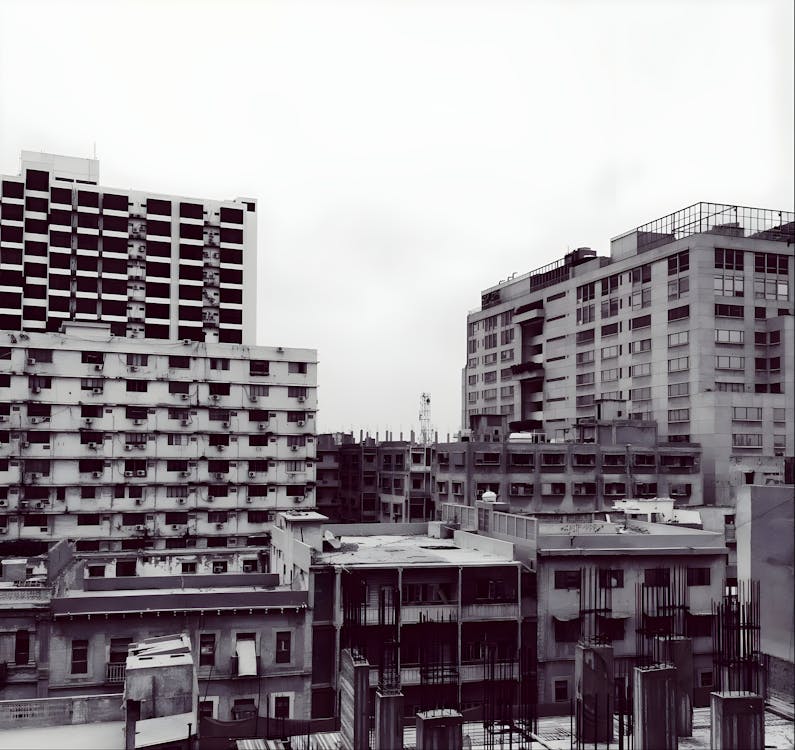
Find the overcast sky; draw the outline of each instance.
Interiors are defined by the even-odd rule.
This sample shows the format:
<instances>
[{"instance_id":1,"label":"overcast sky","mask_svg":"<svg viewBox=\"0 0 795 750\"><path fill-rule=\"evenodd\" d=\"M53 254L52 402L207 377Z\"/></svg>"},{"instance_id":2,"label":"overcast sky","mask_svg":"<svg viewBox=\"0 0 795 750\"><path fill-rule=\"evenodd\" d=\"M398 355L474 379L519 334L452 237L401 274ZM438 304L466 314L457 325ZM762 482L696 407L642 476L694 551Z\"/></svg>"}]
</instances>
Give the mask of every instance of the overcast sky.
<instances>
[{"instance_id":1,"label":"overcast sky","mask_svg":"<svg viewBox=\"0 0 795 750\"><path fill-rule=\"evenodd\" d=\"M90 157L95 145L103 184L214 198L253 196L259 199L259 344L314 347L319 350L319 429L405 430L418 426L420 392L432 393L432 420L441 434L459 429L461 368L466 359L466 312L478 306L481 289L559 258L571 247L590 246L607 255L610 237L699 200L793 209L793 3L789 0L622 2L426 2L177 1L51 2L0 0L0 171L16 173L21 148Z\"/></svg>"}]
</instances>

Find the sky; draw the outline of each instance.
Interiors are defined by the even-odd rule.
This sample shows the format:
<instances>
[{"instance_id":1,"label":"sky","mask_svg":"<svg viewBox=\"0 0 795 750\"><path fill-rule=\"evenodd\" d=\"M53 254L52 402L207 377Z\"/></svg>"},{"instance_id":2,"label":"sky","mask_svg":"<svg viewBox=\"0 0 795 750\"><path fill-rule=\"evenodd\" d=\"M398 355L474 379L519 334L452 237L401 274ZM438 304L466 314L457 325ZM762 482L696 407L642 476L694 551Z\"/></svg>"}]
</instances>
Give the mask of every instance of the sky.
<instances>
[{"instance_id":1,"label":"sky","mask_svg":"<svg viewBox=\"0 0 795 750\"><path fill-rule=\"evenodd\" d=\"M610 237L700 200L793 210L793 4L791 0L525 1L370 0L363 2L145 0L104 2L0 0L0 173L17 173L21 149L100 158L100 184L209 198L258 198L258 344L318 349L319 431L394 432L419 429L420 394L431 393L431 420L441 436L460 430L461 369L466 361L466 314L479 306L481 289L561 258L569 249L586 245L608 255Z\"/></svg>"}]
</instances>

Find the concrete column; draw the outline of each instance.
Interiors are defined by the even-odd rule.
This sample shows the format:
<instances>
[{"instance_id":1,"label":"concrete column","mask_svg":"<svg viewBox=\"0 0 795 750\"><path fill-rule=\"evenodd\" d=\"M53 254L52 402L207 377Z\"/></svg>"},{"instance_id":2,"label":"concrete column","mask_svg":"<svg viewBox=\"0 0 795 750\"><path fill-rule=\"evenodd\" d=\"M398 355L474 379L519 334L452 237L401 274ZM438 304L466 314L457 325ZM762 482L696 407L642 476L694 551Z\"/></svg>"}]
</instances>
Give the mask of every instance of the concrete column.
<instances>
[{"instance_id":1,"label":"concrete column","mask_svg":"<svg viewBox=\"0 0 795 750\"><path fill-rule=\"evenodd\" d=\"M339 679L340 691L340 709L341 743L343 750L369 750L369 675L370 667L367 660L357 656L349 649L344 649L341 655L341 666Z\"/></svg>"},{"instance_id":2,"label":"concrete column","mask_svg":"<svg viewBox=\"0 0 795 750\"><path fill-rule=\"evenodd\" d=\"M677 736L682 737L692 737L694 675L693 660L692 639L680 636L657 637L661 661L672 664L676 668L675 689Z\"/></svg>"},{"instance_id":3,"label":"concrete column","mask_svg":"<svg viewBox=\"0 0 795 750\"><path fill-rule=\"evenodd\" d=\"M575 652L575 682L577 713L577 737L580 742L609 742L612 738L612 722L614 679L614 670L613 649L611 645L591 644L577 644Z\"/></svg>"},{"instance_id":4,"label":"concrete column","mask_svg":"<svg viewBox=\"0 0 795 750\"><path fill-rule=\"evenodd\" d=\"M416 750L462 750L463 742L463 718L460 712L450 709L437 709L416 713Z\"/></svg>"},{"instance_id":5,"label":"concrete column","mask_svg":"<svg viewBox=\"0 0 795 750\"><path fill-rule=\"evenodd\" d=\"M373 750L403 750L403 726L402 721L404 697L402 692L383 694L379 688L375 694L375 744Z\"/></svg>"},{"instance_id":6,"label":"concrete column","mask_svg":"<svg viewBox=\"0 0 795 750\"><path fill-rule=\"evenodd\" d=\"M633 728L634 750L677 750L678 744L676 729L675 690L675 668L669 664L659 664L647 667L635 667L633 679Z\"/></svg>"},{"instance_id":7,"label":"concrete column","mask_svg":"<svg viewBox=\"0 0 795 750\"><path fill-rule=\"evenodd\" d=\"M764 750L764 699L756 694L744 691L726 691L710 693L711 711L711 742L710 747L714 750Z\"/></svg>"}]
</instances>

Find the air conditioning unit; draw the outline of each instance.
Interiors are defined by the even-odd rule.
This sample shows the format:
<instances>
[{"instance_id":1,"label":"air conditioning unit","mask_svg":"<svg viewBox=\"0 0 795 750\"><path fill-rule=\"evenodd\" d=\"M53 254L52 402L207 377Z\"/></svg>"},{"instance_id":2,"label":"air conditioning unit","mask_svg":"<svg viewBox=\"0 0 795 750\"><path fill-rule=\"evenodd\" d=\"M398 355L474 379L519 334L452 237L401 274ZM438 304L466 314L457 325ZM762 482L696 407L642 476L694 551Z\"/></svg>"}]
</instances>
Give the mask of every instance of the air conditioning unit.
<instances>
[{"instance_id":1,"label":"air conditioning unit","mask_svg":"<svg viewBox=\"0 0 795 750\"><path fill-rule=\"evenodd\" d=\"M146 475L146 471L144 470L137 470L136 472L136 476L139 477L145 477Z\"/></svg>"},{"instance_id":2,"label":"air conditioning unit","mask_svg":"<svg viewBox=\"0 0 795 750\"><path fill-rule=\"evenodd\" d=\"M265 424L261 423L259 424L258 425L258 430L261 431L265 431L267 426Z\"/></svg>"},{"instance_id":3,"label":"air conditioning unit","mask_svg":"<svg viewBox=\"0 0 795 750\"><path fill-rule=\"evenodd\" d=\"M295 452L298 450L298 446L294 445L293 445L291 446L290 447L291 451Z\"/></svg>"},{"instance_id":4,"label":"air conditioning unit","mask_svg":"<svg viewBox=\"0 0 795 750\"><path fill-rule=\"evenodd\" d=\"M124 474L124 476L128 478L133 476L133 472L131 471L125 471Z\"/></svg>"},{"instance_id":5,"label":"air conditioning unit","mask_svg":"<svg viewBox=\"0 0 795 750\"><path fill-rule=\"evenodd\" d=\"M0 527L0 535L4 535L8 534L8 528L4 526L2 527Z\"/></svg>"},{"instance_id":6,"label":"air conditioning unit","mask_svg":"<svg viewBox=\"0 0 795 750\"><path fill-rule=\"evenodd\" d=\"M28 357L26 361L27 365L32 366L36 364L36 359L32 357Z\"/></svg>"},{"instance_id":7,"label":"air conditioning unit","mask_svg":"<svg viewBox=\"0 0 795 750\"><path fill-rule=\"evenodd\" d=\"M181 395L180 393L180 399L186 401L189 399L189 394L182 393Z\"/></svg>"},{"instance_id":8,"label":"air conditioning unit","mask_svg":"<svg viewBox=\"0 0 795 750\"><path fill-rule=\"evenodd\" d=\"M254 403L258 402L258 396L254 395L251 395L250 398L250 402Z\"/></svg>"},{"instance_id":9,"label":"air conditioning unit","mask_svg":"<svg viewBox=\"0 0 795 750\"><path fill-rule=\"evenodd\" d=\"M102 388L93 388L92 391L93 394L100 394L103 392Z\"/></svg>"},{"instance_id":10,"label":"air conditioning unit","mask_svg":"<svg viewBox=\"0 0 795 750\"><path fill-rule=\"evenodd\" d=\"M182 344L185 345L190 345L192 342L192 340L187 338L183 339L182 340Z\"/></svg>"},{"instance_id":11,"label":"air conditioning unit","mask_svg":"<svg viewBox=\"0 0 795 750\"><path fill-rule=\"evenodd\" d=\"M214 478L217 480L221 480L224 478L224 474L219 472L217 472L214 474Z\"/></svg>"},{"instance_id":12,"label":"air conditioning unit","mask_svg":"<svg viewBox=\"0 0 795 750\"><path fill-rule=\"evenodd\" d=\"M171 527L172 530L175 531L179 529L179 526L176 524L172 524Z\"/></svg>"},{"instance_id":13,"label":"air conditioning unit","mask_svg":"<svg viewBox=\"0 0 795 750\"><path fill-rule=\"evenodd\" d=\"M92 473L93 478L98 479L102 477L102 472L98 472L96 471Z\"/></svg>"},{"instance_id":14,"label":"air conditioning unit","mask_svg":"<svg viewBox=\"0 0 795 750\"><path fill-rule=\"evenodd\" d=\"M98 372L101 372L103 369L103 365L101 364L95 364L94 366L94 370Z\"/></svg>"},{"instance_id":15,"label":"air conditioning unit","mask_svg":"<svg viewBox=\"0 0 795 750\"><path fill-rule=\"evenodd\" d=\"M304 420L300 420L296 422L298 427L302 427L305 426L305 422Z\"/></svg>"},{"instance_id":16,"label":"air conditioning unit","mask_svg":"<svg viewBox=\"0 0 795 750\"><path fill-rule=\"evenodd\" d=\"M41 509L44 507L44 503L42 501L38 501L35 506L37 509Z\"/></svg>"},{"instance_id":17,"label":"air conditioning unit","mask_svg":"<svg viewBox=\"0 0 795 750\"><path fill-rule=\"evenodd\" d=\"M25 441L21 443L21 447L24 448L28 448L30 447L30 443L26 441Z\"/></svg>"},{"instance_id":18,"label":"air conditioning unit","mask_svg":"<svg viewBox=\"0 0 795 750\"><path fill-rule=\"evenodd\" d=\"M135 527L135 531L138 532L142 532L146 531L146 527L143 525L136 525Z\"/></svg>"},{"instance_id":19,"label":"air conditioning unit","mask_svg":"<svg viewBox=\"0 0 795 750\"><path fill-rule=\"evenodd\" d=\"M297 399L299 403L304 403L306 399L304 396L299 396Z\"/></svg>"},{"instance_id":20,"label":"air conditioning unit","mask_svg":"<svg viewBox=\"0 0 795 750\"><path fill-rule=\"evenodd\" d=\"M34 417L33 416L30 420L31 424L38 424L40 420L38 418Z\"/></svg>"},{"instance_id":21,"label":"air conditioning unit","mask_svg":"<svg viewBox=\"0 0 795 750\"><path fill-rule=\"evenodd\" d=\"M186 498L182 497L181 497L179 498L178 499L178 504L183 505L186 503Z\"/></svg>"},{"instance_id":22,"label":"air conditioning unit","mask_svg":"<svg viewBox=\"0 0 795 750\"><path fill-rule=\"evenodd\" d=\"M143 501L143 499L141 498L135 498L135 505L142 505Z\"/></svg>"},{"instance_id":23,"label":"air conditioning unit","mask_svg":"<svg viewBox=\"0 0 795 750\"><path fill-rule=\"evenodd\" d=\"M250 497L246 497L246 503L252 503L252 498Z\"/></svg>"},{"instance_id":24,"label":"air conditioning unit","mask_svg":"<svg viewBox=\"0 0 795 750\"><path fill-rule=\"evenodd\" d=\"M7 501L5 500L0 500L0 507L6 507L7 505Z\"/></svg>"},{"instance_id":25,"label":"air conditioning unit","mask_svg":"<svg viewBox=\"0 0 795 750\"><path fill-rule=\"evenodd\" d=\"M136 444L136 448L139 450L143 450L146 448L146 444L142 442Z\"/></svg>"},{"instance_id":26,"label":"air conditioning unit","mask_svg":"<svg viewBox=\"0 0 795 750\"><path fill-rule=\"evenodd\" d=\"M188 421L190 420L185 419L181 420L181 426L185 427L189 426L190 422Z\"/></svg>"},{"instance_id":27,"label":"air conditioning unit","mask_svg":"<svg viewBox=\"0 0 795 750\"><path fill-rule=\"evenodd\" d=\"M133 448L132 444L126 443L128 444L125 444L124 450L130 452L128 451L132 451Z\"/></svg>"},{"instance_id":28,"label":"air conditioning unit","mask_svg":"<svg viewBox=\"0 0 795 750\"><path fill-rule=\"evenodd\" d=\"M224 451L226 447L225 445L221 444L220 444L216 446L216 447L218 451Z\"/></svg>"},{"instance_id":29,"label":"air conditioning unit","mask_svg":"<svg viewBox=\"0 0 795 750\"><path fill-rule=\"evenodd\" d=\"M210 399L214 401L218 401L219 399L219 395L217 394L211 394L210 397Z\"/></svg>"},{"instance_id":30,"label":"air conditioning unit","mask_svg":"<svg viewBox=\"0 0 795 750\"><path fill-rule=\"evenodd\" d=\"M133 420L134 425L141 425L143 424L145 420L139 418Z\"/></svg>"},{"instance_id":31,"label":"air conditioning unit","mask_svg":"<svg viewBox=\"0 0 795 750\"><path fill-rule=\"evenodd\" d=\"M304 498L299 496L297 496L293 498L293 502L296 504L298 504L302 502Z\"/></svg>"},{"instance_id":32,"label":"air conditioning unit","mask_svg":"<svg viewBox=\"0 0 795 750\"><path fill-rule=\"evenodd\" d=\"M180 474L181 477L186 477L190 476L190 472L186 471L181 471Z\"/></svg>"},{"instance_id":33,"label":"air conditioning unit","mask_svg":"<svg viewBox=\"0 0 795 750\"><path fill-rule=\"evenodd\" d=\"M256 477L256 473L253 471L249 471L248 473L248 477L252 479Z\"/></svg>"},{"instance_id":34,"label":"air conditioning unit","mask_svg":"<svg viewBox=\"0 0 795 750\"><path fill-rule=\"evenodd\" d=\"M138 370L138 366L134 365L130 365L129 364L128 369L130 372L137 372Z\"/></svg>"},{"instance_id":35,"label":"air conditioning unit","mask_svg":"<svg viewBox=\"0 0 795 750\"><path fill-rule=\"evenodd\" d=\"M37 386L35 386L31 389L34 394L38 394L41 392L41 388Z\"/></svg>"},{"instance_id":36,"label":"air conditioning unit","mask_svg":"<svg viewBox=\"0 0 795 750\"><path fill-rule=\"evenodd\" d=\"M222 428L227 429L230 427L230 423L227 421L226 421L222 423Z\"/></svg>"},{"instance_id":37,"label":"air conditioning unit","mask_svg":"<svg viewBox=\"0 0 795 750\"><path fill-rule=\"evenodd\" d=\"M219 522L220 523L216 523L216 529L219 530L223 529L223 523Z\"/></svg>"},{"instance_id":38,"label":"air conditioning unit","mask_svg":"<svg viewBox=\"0 0 795 750\"><path fill-rule=\"evenodd\" d=\"M93 423L93 419L91 418L86 418L84 422L85 426L87 427L91 427Z\"/></svg>"},{"instance_id":39,"label":"air conditioning unit","mask_svg":"<svg viewBox=\"0 0 795 750\"><path fill-rule=\"evenodd\" d=\"M8 420L8 416L6 415L0 415L0 422L7 422Z\"/></svg>"}]
</instances>

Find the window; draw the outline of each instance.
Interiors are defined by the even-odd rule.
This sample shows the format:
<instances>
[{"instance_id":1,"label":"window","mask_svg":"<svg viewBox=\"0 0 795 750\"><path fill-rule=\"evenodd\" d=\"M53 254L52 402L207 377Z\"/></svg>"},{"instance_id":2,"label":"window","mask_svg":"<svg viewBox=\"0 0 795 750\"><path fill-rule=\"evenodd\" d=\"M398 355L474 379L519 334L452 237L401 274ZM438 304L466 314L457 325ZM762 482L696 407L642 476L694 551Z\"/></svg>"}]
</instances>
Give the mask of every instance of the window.
<instances>
[{"instance_id":1,"label":"window","mask_svg":"<svg viewBox=\"0 0 795 750\"><path fill-rule=\"evenodd\" d=\"M497 381L497 371L491 371L484 373L483 378L483 383L493 383Z\"/></svg>"},{"instance_id":2,"label":"window","mask_svg":"<svg viewBox=\"0 0 795 750\"><path fill-rule=\"evenodd\" d=\"M786 410L783 408L773 408L773 416L774 422L784 422L786 419Z\"/></svg>"},{"instance_id":3,"label":"window","mask_svg":"<svg viewBox=\"0 0 795 750\"><path fill-rule=\"evenodd\" d=\"M578 331L576 334L576 344L582 344L591 343L594 341L595 337L594 329L592 328L582 331Z\"/></svg>"},{"instance_id":4,"label":"window","mask_svg":"<svg viewBox=\"0 0 795 750\"><path fill-rule=\"evenodd\" d=\"M635 354L651 351L651 339L644 339L642 340L630 342L629 347L630 353Z\"/></svg>"},{"instance_id":5,"label":"window","mask_svg":"<svg viewBox=\"0 0 795 750\"><path fill-rule=\"evenodd\" d=\"M274 717L288 719L290 715L290 696L278 696L274 696Z\"/></svg>"},{"instance_id":6,"label":"window","mask_svg":"<svg viewBox=\"0 0 795 750\"><path fill-rule=\"evenodd\" d=\"M762 407L733 407L732 418L739 421L762 421Z\"/></svg>"},{"instance_id":7,"label":"window","mask_svg":"<svg viewBox=\"0 0 795 750\"><path fill-rule=\"evenodd\" d=\"M617 290L620 284L621 278L621 274L614 274L601 280L601 292L602 296L608 296Z\"/></svg>"},{"instance_id":8,"label":"window","mask_svg":"<svg viewBox=\"0 0 795 750\"><path fill-rule=\"evenodd\" d=\"M553 686L554 694L554 702L568 702L569 700L568 680L562 679L554 680Z\"/></svg>"},{"instance_id":9,"label":"window","mask_svg":"<svg viewBox=\"0 0 795 750\"><path fill-rule=\"evenodd\" d=\"M588 394L586 395L576 396L576 407L588 407L592 406L595 402L595 398L594 394Z\"/></svg>"},{"instance_id":10,"label":"window","mask_svg":"<svg viewBox=\"0 0 795 750\"><path fill-rule=\"evenodd\" d=\"M500 341L501 345L506 345L512 343L514 339L514 330L515 329L512 328L501 331L501 336Z\"/></svg>"},{"instance_id":11,"label":"window","mask_svg":"<svg viewBox=\"0 0 795 750\"><path fill-rule=\"evenodd\" d=\"M710 567L687 567L687 586L710 586Z\"/></svg>"},{"instance_id":12,"label":"window","mask_svg":"<svg viewBox=\"0 0 795 750\"><path fill-rule=\"evenodd\" d=\"M580 373L576 375L576 385L581 386L592 385L595 381L595 372L589 372L587 373Z\"/></svg>"},{"instance_id":13,"label":"window","mask_svg":"<svg viewBox=\"0 0 795 750\"><path fill-rule=\"evenodd\" d=\"M614 335L617 335L621 330L621 325L620 321L615 323L608 324L601 326L601 337L604 338Z\"/></svg>"},{"instance_id":14,"label":"window","mask_svg":"<svg viewBox=\"0 0 795 750\"><path fill-rule=\"evenodd\" d=\"M645 289L634 291L629 298L631 309L641 309L649 307L651 304L651 288L646 288Z\"/></svg>"},{"instance_id":15,"label":"window","mask_svg":"<svg viewBox=\"0 0 795 750\"><path fill-rule=\"evenodd\" d=\"M754 253L754 269L755 273L788 274L788 256L771 253Z\"/></svg>"},{"instance_id":16,"label":"window","mask_svg":"<svg viewBox=\"0 0 795 750\"><path fill-rule=\"evenodd\" d=\"M782 300L787 301L789 296L788 289L788 280L774 277L754 277L754 299Z\"/></svg>"},{"instance_id":17,"label":"window","mask_svg":"<svg viewBox=\"0 0 795 750\"><path fill-rule=\"evenodd\" d=\"M599 569L599 586L604 589L623 588L624 586L624 571L620 569Z\"/></svg>"},{"instance_id":18,"label":"window","mask_svg":"<svg viewBox=\"0 0 795 750\"><path fill-rule=\"evenodd\" d=\"M744 330L715 329L715 343L740 345L744 344Z\"/></svg>"},{"instance_id":19,"label":"window","mask_svg":"<svg viewBox=\"0 0 795 750\"><path fill-rule=\"evenodd\" d=\"M680 358L668 359L668 373L676 372L685 371L689 369L689 357L678 357Z\"/></svg>"},{"instance_id":20,"label":"window","mask_svg":"<svg viewBox=\"0 0 795 750\"><path fill-rule=\"evenodd\" d=\"M21 629L16 631L15 638L15 642L14 663L17 665L26 665L30 660L30 632L26 629Z\"/></svg>"},{"instance_id":21,"label":"window","mask_svg":"<svg viewBox=\"0 0 795 750\"><path fill-rule=\"evenodd\" d=\"M590 351L578 352L576 355L576 365L588 364L594 362L594 350L588 350Z\"/></svg>"},{"instance_id":22,"label":"window","mask_svg":"<svg viewBox=\"0 0 795 750\"><path fill-rule=\"evenodd\" d=\"M228 371L230 366L230 361L226 358L219 358L211 357L209 362L211 370L217 370ZM250 362L250 366L254 365L254 361Z\"/></svg>"},{"instance_id":23,"label":"window","mask_svg":"<svg viewBox=\"0 0 795 750\"><path fill-rule=\"evenodd\" d=\"M593 322L595 319L595 308L594 303L577 308L576 314L577 322L579 324L587 324Z\"/></svg>"},{"instance_id":24,"label":"window","mask_svg":"<svg viewBox=\"0 0 795 750\"><path fill-rule=\"evenodd\" d=\"M741 356L716 355L715 360L715 368L721 370L745 370L745 357Z\"/></svg>"},{"instance_id":25,"label":"window","mask_svg":"<svg viewBox=\"0 0 795 750\"><path fill-rule=\"evenodd\" d=\"M88 641L79 639L71 641L71 674L87 674L88 670Z\"/></svg>"},{"instance_id":26,"label":"window","mask_svg":"<svg viewBox=\"0 0 795 750\"><path fill-rule=\"evenodd\" d=\"M578 641L580 637L580 622L579 618L575 618L567 620L555 618L553 616L555 636L556 643L573 643Z\"/></svg>"},{"instance_id":27,"label":"window","mask_svg":"<svg viewBox=\"0 0 795 750\"><path fill-rule=\"evenodd\" d=\"M745 383L729 382L722 382L716 381L715 385L718 392L745 392Z\"/></svg>"},{"instance_id":28,"label":"window","mask_svg":"<svg viewBox=\"0 0 795 750\"><path fill-rule=\"evenodd\" d=\"M307 362L288 362L288 373L293 374L307 374Z\"/></svg>"},{"instance_id":29,"label":"window","mask_svg":"<svg viewBox=\"0 0 795 750\"><path fill-rule=\"evenodd\" d=\"M148 362L148 354L131 353L126 354L126 364L129 366L147 366Z\"/></svg>"},{"instance_id":30,"label":"window","mask_svg":"<svg viewBox=\"0 0 795 750\"><path fill-rule=\"evenodd\" d=\"M628 272L629 279L632 284L636 284L649 283L651 280L651 264L645 264L645 265L635 268Z\"/></svg>"},{"instance_id":31,"label":"window","mask_svg":"<svg viewBox=\"0 0 795 750\"><path fill-rule=\"evenodd\" d=\"M682 383L674 383L668 385L668 394L669 398L672 397L689 396L689 382L684 382Z\"/></svg>"},{"instance_id":32,"label":"window","mask_svg":"<svg viewBox=\"0 0 795 750\"><path fill-rule=\"evenodd\" d=\"M676 308L668 309L668 322L672 322L685 319L689 317L689 305L685 305Z\"/></svg>"},{"instance_id":33,"label":"window","mask_svg":"<svg viewBox=\"0 0 795 750\"><path fill-rule=\"evenodd\" d=\"M247 698L243 699L235 699L233 705L232 710L233 718L236 720L251 718L255 717L257 714L257 706L255 700L252 698Z\"/></svg>"},{"instance_id":34,"label":"window","mask_svg":"<svg viewBox=\"0 0 795 750\"><path fill-rule=\"evenodd\" d=\"M199 662L199 666L209 666L211 667L215 665L215 659L216 639L215 634L209 634L205 633L200 635Z\"/></svg>"},{"instance_id":35,"label":"window","mask_svg":"<svg viewBox=\"0 0 795 750\"><path fill-rule=\"evenodd\" d=\"M606 369L601 371L601 383L615 381L619 379L621 375L621 368L612 368L610 369Z\"/></svg>"},{"instance_id":36,"label":"window","mask_svg":"<svg viewBox=\"0 0 795 750\"><path fill-rule=\"evenodd\" d=\"M633 318L629 322L629 326L630 330L635 330L652 326L651 325L651 315L644 315Z\"/></svg>"},{"instance_id":37,"label":"window","mask_svg":"<svg viewBox=\"0 0 795 750\"><path fill-rule=\"evenodd\" d=\"M601 351L601 356L602 360L610 359L618 357L621 352L621 348L620 345L613 345L615 346L603 347Z\"/></svg>"},{"instance_id":38,"label":"window","mask_svg":"<svg viewBox=\"0 0 795 750\"><path fill-rule=\"evenodd\" d=\"M657 587L668 587L670 584L670 569L666 568L652 568L644 570L644 583L646 586Z\"/></svg>"},{"instance_id":39,"label":"window","mask_svg":"<svg viewBox=\"0 0 795 750\"><path fill-rule=\"evenodd\" d=\"M579 589L581 584L581 577L580 570L554 570L554 589Z\"/></svg>"},{"instance_id":40,"label":"window","mask_svg":"<svg viewBox=\"0 0 795 750\"><path fill-rule=\"evenodd\" d=\"M687 295L689 291L689 277L686 276L671 280L668 283L668 299L677 299Z\"/></svg>"},{"instance_id":41,"label":"window","mask_svg":"<svg viewBox=\"0 0 795 750\"><path fill-rule=\"evenodd\" d=\"M651 373L651 363L641 363L643 364L632 365L630 368L630 373L631 377L636 377L649 376Z\"/></svg>"},{"instance_id":42,"label":"window","mask_svg":"<svg viewBox=\"0 0 795 750\"><path fill-rule=\"evenodd\" d=\"M651 387L644 387L642 388L635 388L630 390L630 399L634 402L649 400L651 399Z\"/></svg>"},{"instance_id":43,"label":"window","mask_svg":"<svg viewBox=\"0 0 795 750\"><path fill-rule=\"evenodd\" d=\"M715 269L738 270L744 270L743 261L744 251L731 249L715 248L714 254L715 260Z\"/></svg>"},{"instance_id":44,"label":"window","mask_svg":"<svg viewBox=\"0 0 795 750\"><path fill-rule=\"evenodd\" d=\"M744 317L744 307L741 305L715 304L714 309L714 313L716 317L725 317L743 319Z\"/></svg>"},{"instance_id":45,"label":"window","mask_svg":"<svg viewBox=\"0 0 795 750\"><path fill-rule=\"evenodd\" d=\"M126 380L126 392L147 392L148 386L148 381L142 380Z\"/></svg>"},{"instance_id":46,"label":"window","mask_svg":"<svg viewBox=\"0 0 795 750\"><path fill-rule=\"evenodd\" d=\"M590 283L577 287L577 302L580 303L595 299L595 282L590 282Z\"/></svg>"},{"instance_id":47,"label":"window","mask_svg":"<svg viewBox=\"0 0 795 750\"><path fill-rule=\"evenodd\" d=\"M496 352L487 354L482 357L482 363L485 365L489 365L493 364L497 362L497 356L498 356Z\"/></svg>"},{"instance_id":48,"label":"window","mask_svg":"<svg viewBox=\"0 0 795 750\"><path fill-rule=\"evenodd\" d=\"M484 349L492 349L497 347L497 334L495 333L484 335L483 342Z\"/></svg>"},{"instance_id":49,"label":"window","mask_svg":"<svg viewBox=\"0 0 795 750\"><path fill-rule=\"evenodd\" d=\"M744 297L744 277L740 275L723 274L721 275L715 275L713 281L713 290L716 295L730 297Z\"/></svg>"},{"instance_id":50,"label":"window","mask_svg":"<svg viewBox=\"0 0 795 750\"><path fill-rule=\"evenodd\" d=\"M675 275L689 270L689 249L668 257L668 275Z\"/></svg>"},{"instance_id":51,"label":"window","mask_svg":"<svg viewBox=\"0 0 795 750\"><path fill-rule=\"evenodd\" d=\"M689 421L689 408L682 408L680 409L672 409L668 410L668 423L681 422L685 422Z\"/></svg>"},{"instance_id":52,"label":"window","mask_svg":"<svg viewBox=\"0 0 795 750\"><path fill-rule=\"evenodd\" d=\"M286 664L291 662L291 632L286 631L276 633L276 640L275 663Z\"/></svg>"},{"instance_id":53,"label":"window","mask_svg":"<svg viewBox=\"0 0 795 750\"><path fill-rule=\"evenodd\" d=\"M741 448L763 448L762 434L752 433L736 433L732 435L732 442L734 447Z\"/></svg>"}]
</instances>

